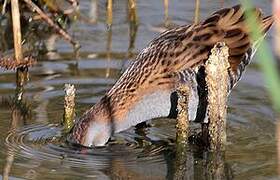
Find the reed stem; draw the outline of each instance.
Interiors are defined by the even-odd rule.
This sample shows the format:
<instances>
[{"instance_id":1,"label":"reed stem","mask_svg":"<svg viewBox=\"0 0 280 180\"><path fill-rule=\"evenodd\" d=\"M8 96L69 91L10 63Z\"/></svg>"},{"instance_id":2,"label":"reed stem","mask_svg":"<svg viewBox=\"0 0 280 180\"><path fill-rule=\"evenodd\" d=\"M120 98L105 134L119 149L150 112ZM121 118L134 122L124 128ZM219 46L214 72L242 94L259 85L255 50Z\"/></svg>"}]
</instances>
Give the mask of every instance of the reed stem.
<instances>
[{"instance_id":1,"label":"reed stem","mask_svg":"<svg viewBox=\"0 0 280 180\"><path fill-rule=\"evenodd\" d=\"M12 17L13 29L14 46L15 52L15 59L18 65L22 61L23 57L21 43L22 42L21 37L21 31L20 18L19 5L18 0L11 0Z\"/></svg>"}]
</instances>

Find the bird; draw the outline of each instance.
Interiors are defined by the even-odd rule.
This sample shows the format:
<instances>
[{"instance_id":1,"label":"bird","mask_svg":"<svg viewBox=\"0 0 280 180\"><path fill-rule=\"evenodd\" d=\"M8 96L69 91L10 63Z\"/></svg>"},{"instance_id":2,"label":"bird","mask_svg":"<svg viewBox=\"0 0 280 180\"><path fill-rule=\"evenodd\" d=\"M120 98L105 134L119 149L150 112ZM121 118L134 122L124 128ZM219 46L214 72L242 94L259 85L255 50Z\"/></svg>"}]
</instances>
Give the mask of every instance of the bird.
<instances>
[{"instance_id":1,"label":"bird","mask_svg":"<svg viewBox=\"0 0 280 180\"><path fill-rule=\"evenodd\" d=\"M193 24L176 27L162 33L148 44L136 57L109 91L94 105L83 114L80 118L76 120L74 125L67 137L67 141L86 147L93 147L104 146L114 134L124 131L138 124L155 118L164 117L176 117L176 105L177 101L176 88L178 84L183 82L191 87L191 95L189 103L188 101L189 120L201 123L207 121L206 111L207 107L207 89L205 81L205 64L211 52L211 50L217 42L224 42L229 49L229 54L228 61L230 66L228 70L229 82L229 89L232 89L240 79L246 67L250 62L259 44L259 40L253 40L250 35L251 31L246 22L246 18L245 11L240 4L232 7L220 9L213 13L203 21ZM259 8L252 8L257 21L260 25L260 29L263 34L262 39L273 24L273 18L271 15L265 17Z\"/></svg>"}]
</instances>

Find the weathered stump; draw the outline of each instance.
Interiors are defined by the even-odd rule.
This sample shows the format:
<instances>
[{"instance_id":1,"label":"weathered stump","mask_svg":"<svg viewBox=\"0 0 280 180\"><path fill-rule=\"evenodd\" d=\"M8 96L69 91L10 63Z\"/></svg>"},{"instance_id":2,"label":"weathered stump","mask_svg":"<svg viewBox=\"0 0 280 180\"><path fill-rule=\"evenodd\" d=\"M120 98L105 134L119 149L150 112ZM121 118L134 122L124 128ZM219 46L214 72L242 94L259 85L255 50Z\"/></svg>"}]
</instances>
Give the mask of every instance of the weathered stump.
<instances>
[{"instance_id":1,"label":"weathered stump","mask_svg":"<svg viewBox=\"0 0 280 180\"><path fill-rule=\"evenodd\" d=\"M184 179L186 172L186 168L187 170L186 164L188 156L187 147L188 145L189 127L188 103L190 95L190 90L188 85L186 84L180 84L176 90L178 95L177 112L178 110L176 129L177 129L176 134L176 146L175 161L174 166L175 164L174 171L174 175L173 179Z\"/></svg>"},{"instance_id":2,"label":"weathered stump","mask_svg":"<svg viewBox=\"0 0 280 180\"><path fill-rule=\"evenodd\" d=\"M75 94L76 90L74 86L74 85L69 84L65 84L65 90L64 88L65 93L64 102L64 107L63 124L64 130L65 132L69 132L70 131L74 124L75 110Z\"/></svg>"},{"instance_id":3,"label":"weathered stump","mask_svg":"<svg viewBox=\"0 0 280 180\"><path fill-rule=\"evenodd\" d=\"M228 68L230 67L228 62L229 50L225 43L217 43L211 51L211 54L207 61L205 66L206 72L206 82L208 90L208 115L209 119L208 130L209 145L211 150L222 150L225 148L226 138L226 124L227 106L228 84L229 80L228 73Z\"/></svg>"}]
</instances>

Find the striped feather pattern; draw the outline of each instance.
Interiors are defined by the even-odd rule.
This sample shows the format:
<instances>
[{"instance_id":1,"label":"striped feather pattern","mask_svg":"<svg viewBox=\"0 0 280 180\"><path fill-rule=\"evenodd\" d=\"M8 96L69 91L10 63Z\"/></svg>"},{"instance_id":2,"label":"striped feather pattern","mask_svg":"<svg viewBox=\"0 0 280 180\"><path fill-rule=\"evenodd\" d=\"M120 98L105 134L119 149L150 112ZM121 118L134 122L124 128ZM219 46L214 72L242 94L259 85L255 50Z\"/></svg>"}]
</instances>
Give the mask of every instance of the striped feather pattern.
<instances>
[{"instance_id":1,"label":"striped feather pattern","mask_svg":"<svg viewBox=\"0 0 280 180\"><path fill-rule=\"evenodd\" d=\"M80 144L84 144L88 132L89 123L93 122L107 125L111 133L117 132L123 129L115 129L115 127L120 127L119 124L124 123L124 118L131 109L137 105L142 99L146 95L162 89L173 91L177 83L184 78L180 72L192 72L197 73L197 77L199 102L197 120L200 112L205 112L205 107L207 92L205 92L205 84L203 84L205 75L203 66L209 55L212 47L218 42L225 42L229 49L229 61L230 65L229 74L231 82L229 82L230 87L234 86L240 78L246 66L250 61L253 50L252 48L254 43L249 36L249 31L244 19L244 12L239 4L231 8L226 8L215 12L208 18L201 23L178 27L167 31L161 34L149 43L149 45L140 52L136 59L128 68L108 93L94 106L79 119L73 129L69 138ZM264 34L269 29L273 22L272 16L263 18L261 11L255 8L256 17ZM104 139L108 138L112 134L108 134ZM189 69L192 71L184 71Z\"/></svg>"}]
</instances>

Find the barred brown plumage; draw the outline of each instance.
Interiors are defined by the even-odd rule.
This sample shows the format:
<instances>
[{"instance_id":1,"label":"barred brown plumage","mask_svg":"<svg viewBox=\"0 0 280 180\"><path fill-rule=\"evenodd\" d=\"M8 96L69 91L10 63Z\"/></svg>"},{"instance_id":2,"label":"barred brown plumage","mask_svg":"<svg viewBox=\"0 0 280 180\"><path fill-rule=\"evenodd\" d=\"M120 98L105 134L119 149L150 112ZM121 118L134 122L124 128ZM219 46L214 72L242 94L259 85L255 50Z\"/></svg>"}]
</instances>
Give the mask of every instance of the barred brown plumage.
<instances>
[{"instance_id":1,"label":"barred brown plumage","mask_svg":"<svg viewBox=\"0 0 280 180\"><path fill-rule=\"evenodd\" d=\"M245 22L244 13L242 6L238 5L231 8L226 8L215 12L203 22L186 26L182 26L166 31L150 42L148 46L142 50L116 83L106 95L77 121L68 138L69 141L86 146L101 146L105 144L113 133L119 132L139 123L153 118L171 115L170 114L173 104L170 100L175 88L179 81L196 84L197 87L192 89L194 96L189 107L198 107L191 112L189 117L191 120L204 121L207 103L206 99L207 93L205 82L204 64L208 58L212 47L218 42L225 42L229 49L229 62L230 66L229 73L230 80L229 85L231 88L236 84L245 68L249 63L252 56L256 48L256 42L250 39L249 35L250 31ZM273 22L272 16L263 18L260 10L255 8L256 17L260 24L264 34L269 29Z\"/></svg>"}]
</instances>

